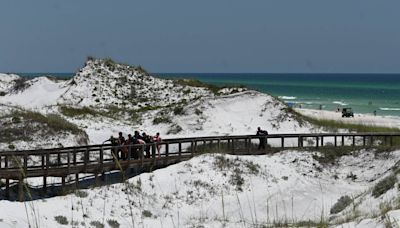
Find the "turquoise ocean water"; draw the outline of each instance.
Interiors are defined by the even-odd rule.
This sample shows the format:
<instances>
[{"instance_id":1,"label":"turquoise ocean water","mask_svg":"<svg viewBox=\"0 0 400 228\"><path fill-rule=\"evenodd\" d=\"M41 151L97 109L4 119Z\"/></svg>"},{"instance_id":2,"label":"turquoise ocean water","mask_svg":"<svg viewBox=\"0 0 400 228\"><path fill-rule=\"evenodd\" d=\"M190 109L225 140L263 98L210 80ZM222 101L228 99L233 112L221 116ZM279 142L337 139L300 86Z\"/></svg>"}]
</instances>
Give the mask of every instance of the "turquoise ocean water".
<instances>
[{"instance_id":1,"label":"turquoise ocean water","mask_svg":"<svg viewBox=\"0 0 400 228\"><path fill-rule=\"evenodd\" d=\"M400 116L400 74L249 74L245 73L231 74L175 73L160 73L155 75L162 78L187 78L196 79L204 82L221 86L228 85L243 85L249 88L274 95L288 103L297 105L301 104L303 108L318 109L322 106L324 110L333 110L344 107L352 107L356 113L372 113L376 111L377 115L390 116ZM74 76L70 73L36 73L34 74L20 74L26 76L33 77L41 75L51 75L66 78Z\"/></svg>"}]
</instances>

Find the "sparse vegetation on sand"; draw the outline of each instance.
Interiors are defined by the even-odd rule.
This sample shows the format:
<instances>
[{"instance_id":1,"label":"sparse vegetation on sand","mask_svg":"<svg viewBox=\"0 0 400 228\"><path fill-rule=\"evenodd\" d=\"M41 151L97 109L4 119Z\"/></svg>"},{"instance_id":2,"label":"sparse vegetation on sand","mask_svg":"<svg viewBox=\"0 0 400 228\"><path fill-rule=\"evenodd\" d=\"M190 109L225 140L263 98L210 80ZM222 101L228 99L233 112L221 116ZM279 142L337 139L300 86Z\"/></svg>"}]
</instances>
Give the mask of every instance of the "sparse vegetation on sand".
<instances>
[{"instance_id":1,"label":"sparse vegetation on sand","mask_svg":"<svg viewBox=\"0 0 400 228\"><path fill-rule=\"evenodd\" d=\"M215 94L218 94L218 91L223 88L218 86L217 86L201 82L201 81L193 79L178 79L173 81L179 85L187 86L198 87L203 87L208 89Z\"/></svg>"}]
</instances>

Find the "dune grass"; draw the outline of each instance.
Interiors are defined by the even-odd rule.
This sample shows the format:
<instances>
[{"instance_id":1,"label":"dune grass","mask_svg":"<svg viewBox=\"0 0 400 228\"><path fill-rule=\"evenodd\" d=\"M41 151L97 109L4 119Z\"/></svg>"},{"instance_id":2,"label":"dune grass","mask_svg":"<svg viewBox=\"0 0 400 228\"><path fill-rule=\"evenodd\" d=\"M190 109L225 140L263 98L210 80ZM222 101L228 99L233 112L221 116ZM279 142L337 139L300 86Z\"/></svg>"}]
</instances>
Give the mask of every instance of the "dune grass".
<instances>
[{"instance_id":1,"label":"dune grass","mask_svg":"<svg viewBox=\"0 0 400 228\"><path fill-rule=\"evenodd\" d=\"M13 118L22 118L27 121L32 122L40 123L42 124L46 124L50 129L58 131L59 130L63 130L76 134L84 132L79 128L79 127L74 124L69 122L60 116L56 114L50 114L46 115L46 116L38 112L28 111L16 111L11 114Z\"/></svg>"}]
</instances>

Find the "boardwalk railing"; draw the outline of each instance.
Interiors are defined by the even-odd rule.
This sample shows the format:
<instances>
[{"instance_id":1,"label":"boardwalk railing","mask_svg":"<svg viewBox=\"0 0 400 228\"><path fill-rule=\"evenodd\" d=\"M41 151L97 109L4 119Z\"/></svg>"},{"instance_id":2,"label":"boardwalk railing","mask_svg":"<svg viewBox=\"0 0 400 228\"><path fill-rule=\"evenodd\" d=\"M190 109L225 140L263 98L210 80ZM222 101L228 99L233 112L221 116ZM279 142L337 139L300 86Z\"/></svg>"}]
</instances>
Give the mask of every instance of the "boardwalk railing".
<instances>
[{"instance_id":1,"label":"boardwalk railing","mask_svg":"<svg viewBox=\"0 0 400 228\"><path fill-rule=\"evenodd\" d=\"M114 170L125 171L129 169L136 169L138 173L152 170L189 159L197 154L209 152L224 152L234 154L262 154L274 149L295 148L352 146L353 147L380 146L384 145L391 146L400 138L400 133L320 133L316 134L273 134L263 137L269 146L264 150L258 150L257 146L261 137L253 135L218 136L166 139L156 145L155 143L140 145L119 146L103 145L93 145L73 147L17 151L8 151L0 152L0 180L5 178L4 194L7 199L10 194L10 180L18 180L19 199L24 201L24 179L34 177L43 177L43 193L47 192L47 177L61 177L61 185L65 186L66 177L75 176L75 181L79 182L79 174L94 174L96 181L99 176ZM124 159L119 158L124 154Z\"/></svg>"}]
</instances>

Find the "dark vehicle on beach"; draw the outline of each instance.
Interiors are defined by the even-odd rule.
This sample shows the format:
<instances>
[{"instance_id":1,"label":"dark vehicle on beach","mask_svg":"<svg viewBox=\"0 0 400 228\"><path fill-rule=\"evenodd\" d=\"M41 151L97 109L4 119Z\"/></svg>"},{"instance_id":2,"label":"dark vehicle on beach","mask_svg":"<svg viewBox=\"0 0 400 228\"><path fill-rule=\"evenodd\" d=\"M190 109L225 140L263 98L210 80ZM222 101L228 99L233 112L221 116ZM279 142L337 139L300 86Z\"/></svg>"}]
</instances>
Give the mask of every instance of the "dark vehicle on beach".
<instances>
[{"instance_id":1,"label":"dark vehicle on beach","mask_svg":"<svg viewBox=\"0 0 400 228\"><path fill-rule=\"evenodd\" d=\"M342 117L354 117L354 112L353 114L352 108L343 108L342 111Z\"/></svg>"}]
</instances>

